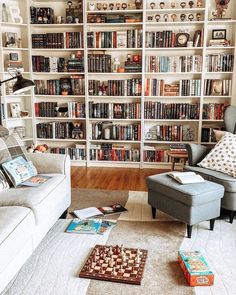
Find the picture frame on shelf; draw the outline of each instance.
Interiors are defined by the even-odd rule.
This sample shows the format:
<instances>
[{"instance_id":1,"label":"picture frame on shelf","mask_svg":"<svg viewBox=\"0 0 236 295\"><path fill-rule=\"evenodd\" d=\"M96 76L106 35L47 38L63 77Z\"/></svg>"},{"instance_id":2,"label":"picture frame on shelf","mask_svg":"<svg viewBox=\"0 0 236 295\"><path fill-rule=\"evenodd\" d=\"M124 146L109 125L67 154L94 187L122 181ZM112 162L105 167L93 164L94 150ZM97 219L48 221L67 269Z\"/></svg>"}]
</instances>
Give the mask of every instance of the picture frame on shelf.
<instances>
[{"instance_id":1,"label":"picture frame on shelf","mask_svg":"<svg viewBox=\"0 0 236 295\"><path fill-rule=\"evenodd\" d=\"M11 32L5 32L5 47L10 47L17 48L17 33Z\"/></svg>"},{"instance_id":2,"label":"picture frame on shelf","mask_svg":"<svg viewBox=\"0 0 236 295\"><path fill-rule=\"evenodd\" d=\"M14 52L10 52L12 53L9 53L9 57L11 61L18 61L19 60L19 56L18 53Z\"/></svg>"},{"instance_id":3,"label":"picture frame on shelf","mask_svg":"<svg viewBox=\"0 0 236 295\"><path fill-rule=\"evenodd\" d=\"M213 29L212 32L212 39L215 40L222 39L226 39L226 29Z\"/></svg>"},{"instance_id":4,"label":"picture frame on shelf","mask_svg":"<svg viewBox=\"0 0 236 295\"><path fill-rule=\"evenodd\" d=\"M11 118L20 118L21 116L21 106L19 102L14 102L9 104L10 108L10 112Z\"/></svg>"}]
</instances>

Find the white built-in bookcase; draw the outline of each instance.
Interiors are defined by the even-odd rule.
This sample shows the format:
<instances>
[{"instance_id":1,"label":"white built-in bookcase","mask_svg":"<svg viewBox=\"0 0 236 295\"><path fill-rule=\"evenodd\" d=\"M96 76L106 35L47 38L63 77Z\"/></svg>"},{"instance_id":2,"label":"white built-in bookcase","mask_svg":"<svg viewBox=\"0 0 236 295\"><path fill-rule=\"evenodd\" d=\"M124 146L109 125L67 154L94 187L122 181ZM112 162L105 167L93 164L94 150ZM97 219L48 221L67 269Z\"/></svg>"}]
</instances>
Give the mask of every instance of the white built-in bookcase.
<instances>
[{"instance_id":1,"label":"white built-in bookcase","mask_svg":"<svg viewBox=\"0 0 236 295\"><path fill-rule=\"evenodd\" d=\"M159 6L160 1L152 0L143 1L142 9L129 11L130 12L139 12L142 16L142 22L138 23L107 24L103 23L87 23L87 16L90 12L88 3L118 3L118 0L83 1L83 23L77 24L30 24L30 6L43 7L50 7L54 9L54 15L65 16L66 0L0 0L0 6L4 3L8 6L15 6L19 7L24 21L23 24L1 22L1 33L3 37L5 32L16 32L22 40L22 48L4 48L4 39L0 37L0 80L6 79L10 75L5 70L5 61L10 52L17 52L22 60L25 71L22 75L31 79L52 79L70 76L71 73L32 73L31 55L37 55L67 57L78 50L83 52L84 58L85 96L44 96L31 93L19 95L6 95L5 85L2 86L2 102L5 108L5 114L4 125L11 130L17 126L25 126L26 130L25 142L28 146L33 141L38 144L45 143L51 147L69 147L75 144L84 145L88 154L85 161L74 160L71 165L103 166L110 167L134 167L147 168L166 167L171 163L148 163L143 160L143 151L151 146L161 149L168 149L169 141L146 140L146 133L155 125L182 124L189 127L195 131L195 138L193 142L201 143L201 131L203 126L222 126L222 120L201 120L203 103L226 103L236 105L236 62L234 58L234 72L223 72L209 73L205 71L205 62L207 54L228 53L235 55L236 51L236 0L231 0L225 17L230 19L212 21L212 12L215 8L215 0L202 0L202 7L197 7L197 0L194 0L194 7L189 9L189 1L182 1L187 3L185 8L180 7L180 1L175 1L176 7L170 9L170 0L162 1L166 4L162 10ZM109 119L90 119L88 110L90 101L99 102L141 102L141 119L111 119L116 123L133 123L139 121L141 125L141 140L135 142L104 140L91 140L91 123L101 121L112 121ZM142 48L87 49L87 31L123 31L131 28L138 28L143 30ZM87 57L89 53L102 52L112 55L112 59L117 56L123 62L128 53L142 55L142 72L138 73L88 73ZM144 119L144 102L149 100L170 103L200 103L200 120L170 120ZM198 55L203 57L202 71L193 73L179 73L175 72L159 73L153 73L145 72L145 58L150 55L163 56ZM172 30L176 32L184 31L189 33L203 29L204 35L202 47L146 48L145 32L152 31ZM142 78L142 95L133 97L90 96L88 92L88 80L93 79L107 80L112 79L123 79L137 77ZM197 96L179 96L145 97L145 78L164 79L167 83L185 79L201 79L201 94ZM84 48L72 49L32 49L31 34L35 33L56 32L65 32L84 31ZM90 146L101 142L116 143L121 145L127 144L140 150L140 162L90 161ZM86 129L86 139L38 139L36 135L36 124L40 122L57 121L65 121L82 122ZM86 117L82 119L54 118L35 118L34 103L42 101L64 103L71 101L84 102L86 106ZM204 79L231 79L233 84L230 96L204 96ZM231 42L229 47L209 47L208 45L213 29L227 29L227 37ZM29 111L29 116L24 118L11 118L9 106L10 102L21 102L21 108ZM191 12L196 20L195 13L201 13L201 21L180 21L179 16L182 12L188 16ZM110 11L108 6L108 10L95 11L91 13L122 13L126 14L128 10ZM158 23L154 18L157 14L162 15ZM169 15L167 23L163 19L164 13ZM172 13L178 17L174 23L171 18ZM134 0L125 0L121 2L134 4ZM151 10L150 3L155 2L155 8ZM153 16L153 21L148 20L148 16ZM76 4L77 0L72 2Z\"/></svg>"}]
</instances>

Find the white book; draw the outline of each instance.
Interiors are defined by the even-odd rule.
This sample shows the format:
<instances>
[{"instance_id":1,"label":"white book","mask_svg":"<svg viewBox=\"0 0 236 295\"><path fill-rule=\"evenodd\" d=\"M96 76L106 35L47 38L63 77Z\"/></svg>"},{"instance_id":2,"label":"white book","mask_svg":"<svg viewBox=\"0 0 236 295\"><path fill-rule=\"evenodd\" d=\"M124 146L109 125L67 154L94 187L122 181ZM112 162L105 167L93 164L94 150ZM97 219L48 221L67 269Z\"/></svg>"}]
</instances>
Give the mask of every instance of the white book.
<instances>
[{"instance_id":1,"label":"white book","mask_svg":"<svg viewBox=\"0 0 236 295\"><path fill-rule=\"evenodd\" d=\"M203 177L199 175L194 172L171 172L167 175L171 177L180 183L183 184L200 183L205 182L204 178Z\"/></svg>"}]
</instances>

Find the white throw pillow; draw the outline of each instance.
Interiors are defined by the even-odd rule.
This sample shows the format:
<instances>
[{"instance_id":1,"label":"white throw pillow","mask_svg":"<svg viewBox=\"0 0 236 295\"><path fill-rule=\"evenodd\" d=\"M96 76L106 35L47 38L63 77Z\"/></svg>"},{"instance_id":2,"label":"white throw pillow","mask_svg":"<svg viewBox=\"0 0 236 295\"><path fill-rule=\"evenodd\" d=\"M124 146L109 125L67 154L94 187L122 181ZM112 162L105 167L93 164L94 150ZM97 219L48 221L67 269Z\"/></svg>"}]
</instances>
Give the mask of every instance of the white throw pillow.
<instances>
[{"instance_id":1,"label":"white throw pillow","mask_svg":"<svg viewBox=\"0 0 236 295\"><path fill-rule=\"evenodd\" d=\"M236 178L236 135L226 132L226 133L222 138L215 146L207 156L199 163L198 162L198 166L209 169L221 172L227 174Z\"/></svg>"}]
</instances>

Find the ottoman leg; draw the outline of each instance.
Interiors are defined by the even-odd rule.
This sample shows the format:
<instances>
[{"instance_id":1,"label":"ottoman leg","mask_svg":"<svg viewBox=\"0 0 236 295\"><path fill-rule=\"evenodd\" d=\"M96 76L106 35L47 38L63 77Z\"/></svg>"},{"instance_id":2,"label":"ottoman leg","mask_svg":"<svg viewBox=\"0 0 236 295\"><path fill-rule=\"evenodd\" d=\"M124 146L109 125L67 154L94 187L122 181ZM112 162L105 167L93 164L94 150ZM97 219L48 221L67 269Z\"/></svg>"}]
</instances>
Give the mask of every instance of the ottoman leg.
<instances>
[{"instance_id":1,"label":"ottoman leg","mask_svg":"<svg viewBox=\"0 0 236 295\"><path fill-rule=\"evenodd\" d=\"M155 219L156 217L156 208L154 207L152 207L152 218Z\"/></svg>"},{"instance_id":2,"label":"ottoman leg","mask_svg":"<svg viewBox=\"0 0 236 295\"><path fill-rule=\"evenodd\" d=\"M191 238L192 230L192 225L187 224L187 237L190 238Z\"/></svg>"},{"instance_id":3,"label":"ottoman leg","mask_svg":"<svg viewBox=\"0 0 236 295\"><path fill-rule=\"evenodd\" d=\"M215 219L211 219L210 222L210 230L213 231L215 222Z\"/></svg>"},{"instance_id":4,"label":"ottoman leg","mask_svg":"<svg viewBox=\"0 0 236 295\"><path fill-rule=\"evenodd\" d=\"M235 211L231 211L230 214L230 223L232 224L234 219Z\"/></svg>"}]
</instances>

